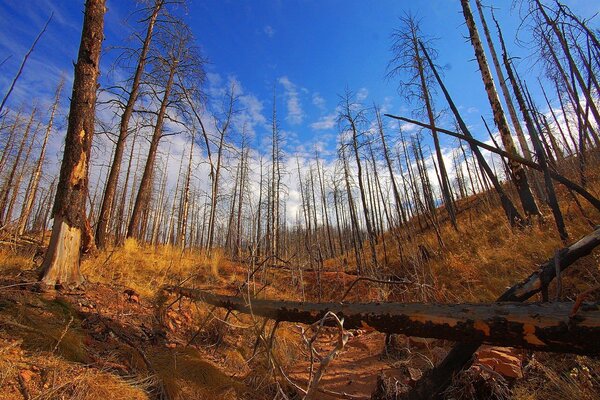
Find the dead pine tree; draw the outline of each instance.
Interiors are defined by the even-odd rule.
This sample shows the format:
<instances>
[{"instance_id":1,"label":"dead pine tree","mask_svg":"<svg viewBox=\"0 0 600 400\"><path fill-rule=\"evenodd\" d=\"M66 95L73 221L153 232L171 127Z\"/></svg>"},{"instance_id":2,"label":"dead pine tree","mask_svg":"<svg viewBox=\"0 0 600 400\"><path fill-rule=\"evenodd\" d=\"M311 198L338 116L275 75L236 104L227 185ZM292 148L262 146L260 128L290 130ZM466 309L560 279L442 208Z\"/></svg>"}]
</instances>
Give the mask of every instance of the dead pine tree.
<instances>
[{"instance_id":1,"label":"dead pine tree","mask_svg":"<svg viewBox=\"0 0 600 400\"><path fill-rule=\"evenodd\" d=\"M338 116L338 122L343 132L346 132L349 137L348 144L352 150L356 164L357 170L357 179L362 206L371 254L371 259L374 271L377 271L378 264L376 248L377 240L368 206L366 189L364 183L364 173L360 153L362 132L360 125L365 122L364 110L359 108L361 106L353 101L353 95L350 91L346 91L340 102L340 112Z\"/></svg>"},{"instance_id":2,"label":"dead pine tree","mask_svg":"<svg viewBox=\"0 0 600 400\"><path fill-rule=\"evenodd\" d=\"M49 138L53 128L53 122L64 84L64 78L62 78L57 88L53 104L51 108L49 120L46 129L40 152L33 173L29 182L24 201L23 201L21 214L19 218L18 234L23 235L37 194L40 180L42 173Z\"/></svg>"},{"instance_id":3,"label":"dead pine tree","mask_svg":"<svg viewBox=\"0 0 600 400\"><path fill-rule=\"evenodd\" d=\"M185 100L184 92L188 89L189 82L203 81L204 77L203 65L204 61L200 56L197 49L193 46L194 38L189 27L181 20L175 18L169 23L164 25L157 33L157 48L151 58L152 69L147 73L151 86L155 85L160 89L155 89L153 93L159 105L154 113L156 117L149 149L129 223L127 233L127 237L142 239L146 226L154 179L154 168L160 142L164 137L180 133L176 131L165 131L165 122L167 118L174 122L179 123L173 117L168 114L169 110L183 107Z\"/></svg>"},{"instance_id":4,"label":"dead pine tree","mask_svg":"<svg viewBox=\"0 0 600 400\"><path fill-rule=\"evenodd\" d=\"M39 33L36 37L26 54L24 56L17 72L11 83L0 104L0 118L4 118L2 112L13 90L21 75L30 56L34 50L37 44L46 31L53 17L53 13L52 13Z\"/></svg>"},{"instance_id":5,"label":"dead pine tree","mask_svg":"<svg viewBox=\"0 0 600 400\"><path fill-rule=\"evenodd\" d=\"M496 176L492 171L477 145L469 143L471 150L475 156L481 169L485 171L485 175L491 182L500 199L500 201L506 216L511 226L517 226L521 224L523 220L520 214L500 184ZM463 134L468 137L473 138L466 124L462 118L456 106L439 75L424 46L420 46L431 69L450 107Z\"/></svg>"},{"instance_id":6,"label":"dead pine tree","mask_svg":"<svg viewBox=\"0 0 600 400\"><path fill-rule=\"evenodd\" d=\"M232 82L224 97L221 112L213 114L214 127L217 135L216 142L216 158L213 157L213 152L211 149L211 140L198 111L193 111L199 123L205 144L210 167L210 171L209 176L211 181L210 204L210 209L208 218L207 237L206 247L208 257L211 253L214 245L214 240L217 221L218 202L220 186L220 181L223 165L224 152L228 136L231 128L232 120L236 112L236 108L237 98L235 94L235 86ZM191 110L196 110L193 106Z\"/></svg>"},{"instance_id":7,"label":"dead pine tree","mask_svg":"<svg viewBox=\"0 0 600 400\"><path fill-rule=\"evenodd\" d=\"M469 32L470 41L473 47L489 102L493 112L494 121L499 131L502 142L507 152L517 155L516 147L512 138L511 132L499 99L483 47L468 0L461 0L463 13ZM525 171L522 165L514 161L508 160L511 174L511 179L514 183L517 189L526 218L541 214L531 191Z\"/></svg>"},{"instance_id":8,"label":"dead pine tree","mask_svg":"<svg viewBox=\"0 0 600 400\"><path fill-rule=\"evenodd\" d=\"M506 84L506 80L502 69L499 60L483 11L483 7L480 0L475 0L476 5L490 53L492 57L494 68L497 75L500 88L506 105L521 148L522 153L525 158L531 161L531 153L524 133L522 128L508 88Z\"/></svg>"},{"instance_id":9,"label":"dead pine tree","mask_svg":"<svg viewBox=\"0 0 600 400\"><path fill-rule=\"evenodd\" d=\"M270 220L269 221L270 243L267 245L270 250L270 254L273 258L273 264L280 255L280 246L281 248L280 237L281 233L280 224L281 190L283 155L281 148L281 132L278 121L276 103L276 94L274 88L273 95L273 103L271 125L271 177L270 195L268 198Z\"/></svg>"},{"instance_id":10,"label":"dead pine tree","mask_svg":"<svg viewBox=\"0 0 600 400\"><path fill-rule=\"evenodd\" d=\"M438 133L436 129L435 114L430 88L433 77L430 70L426 67L419 46L419 40L424 43L418 22L411 14L400 18L402 27L393 31L393 43L392 47L393 57L388 66L388 77L401 76L400 90L408 100L416 100L424 110L429 122L436 152L437 162L439 169L439 182L442 193L443 201L451 223L454 229L458 229L456 221L456 213L449 180L439 141ZM433 51L429 48L430 57Z\"/></svg>"},{"instance_id":11,"label":"dead pine tree","mask_svg":"<svg viewBox=\"0 0 600 400\"><path fill-rule=\"evenodd\" d=\"M43 284L52 287L56 285L69 286L78 286L84 281L80 269L80 258L82 251L88 251L93 245L92 232L86 217L85 206L88 194L88 179L89 159L94 131L97 80L99 73L99 62L104 31L105 0L86 0L84 19L78 58L75 68L73 87L64 152L52 215L54 220L51 238L43 263L41 280Z\"/></svg>"},{"instance_id":12,"label":"dead pine tree","mask_svg":"<svg viewBox=\"0 0 600 400\"><path fill-rule=\"evenodd\" d=\"M534 126L528 106L515 73L506 49L505 43L499 23L494 19L502 49L502 56L509 80L516 98L530 136L532 140L538 162L542 168L544 179L547 199L552 211L559 234L563 241L568 240L568 235L562 214L560 210L554 187L542 146L539 135Z\"/></svg>"},{"instance_id":13,"label":"dead pine tree","mask_svg":"<svg viewBox=\"0 0 600 400\"><path fill-rule=\"evenodd\" d=\"M160 12L166 0L155 0L152 6L148 8L149 15L144 15L143 20L146 21L146 33L141 45L137 62L132 80L131 88L127 92L127 97L119 124L119 133L116 142L112 163L110 167L96 229L96 244L99 249L105 248L107 243L108 227L110 220L117 190L118 180L127 139L130 132L129 124L134 111L134 107L138 98L143 75L147 60L155 25Z\"/></svg>"},{"instance_id":14,"label":"dead pine tree","mask_svg":"<svg viewBox=\"0 0 600 400\"><path fill-rule=\"evenodd\" d=\"M18 178L18 171L26 146L29 150L30 148L28 141L29 136L34 129L33 127L38 109L34 106L32 110L28 121L23 133L20 144L11 167L6 178L2 188L3 190L0 199L0 227L10 222L12 211L9 205L11 202L11 193L13 194L18 191L18 186L15 182Z\"/></svg>"}]
</instances>

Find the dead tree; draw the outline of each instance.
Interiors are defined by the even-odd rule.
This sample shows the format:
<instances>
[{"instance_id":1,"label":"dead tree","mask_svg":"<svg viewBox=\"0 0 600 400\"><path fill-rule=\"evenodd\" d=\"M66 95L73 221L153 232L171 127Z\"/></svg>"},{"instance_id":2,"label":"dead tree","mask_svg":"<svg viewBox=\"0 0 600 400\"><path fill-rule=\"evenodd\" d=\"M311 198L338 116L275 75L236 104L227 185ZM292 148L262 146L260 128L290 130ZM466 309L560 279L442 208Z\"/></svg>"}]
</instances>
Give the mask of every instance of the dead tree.
<instances>
[{"instance_id":1,"label":"dead tree","mask_svg":"<svg viewBox=\"0 0 600 400\"><path fill-rule=\"evenodd\" d=\"M465 343L483 343L545 351L591 355L600 354L600 341L594 340L600 333L600 305L596 303L587 303L578 308L574 316L574 303L549 303L517 304L511 303L479 304L385 303L342 304L338 303L315 303L254 299L248 301L240 297L213 294L204 290L169 286L165 291L228 310L272 319L278 322L290 322L311 324L322 319L328 313L334 313L344 320L345 329L357 329L366 325L384 333L452 340L461 340Z\"/></svg>"},{"instance_id":2,"label":"dead tree","mask_svg":"<svg viewBox=\"0 0 600 400\"><path fill-rule=\"evenodd\" d=\"M481 153L477 145L476 146L472 140L466 140L469 142L472 152L474 153L481 168L485 171L495 190L498 194L505 214L511 226L520 225L522 218L514 205L500 184ZM441 89L462 131L467 138L472 139L472 136L453 101L443 83L424 46L421 43L421 48L427 61L428 62Z\"/></svg>"},{"instance_id":3,"label":"dead tree","mask_svg":"<svg viewBox=\"0 0 600 400\"><path fill-rule=\"evenodd\" d=\"M46 151L48 140L52 131L54 118L61 94L64 83L64 78L62 78L56 90L54 102L51 108L49 120L46 129L39 156L27 189L19 221L18 234L22 236L24 232L38 191L39 183L42 174L43 166L45 159Z\"/></svg>"},{"instance_id":4,"label":"dead tree","mask_svg":"<svg viewBox=\"0 0 600 400\"><path fill-rule=\"evenodd\" d=\"M154 0L154 5L149 9L150 15L142 17L147 22L146 33L139 51L139 56L133 77L131 87L128 92L128 96L120 119L119 128L119 132L114 151L114 155L108 176L98 220L96 231L96 244L98 248L102 249L106 247L107 241L108 227L112 213L124 151L125 151L126 141L130 132L129 125L139 93L143 75L157 18L166 0Z\"/></svg>"},{"instance_id":5,"label":"dead tree","mask_svg":"<svg viewBox=\"0 0 600 400\"><path fill-rule=\"evenodd\" d=\"M52 13L49 18L46 22L42 29L36 37L26 54L24 56L17 72L11 83L0 104L0 118L3 118L2 112L5 106L7 101L11 94L17 82L20 77L29 58L35 47L45 32L53 17Z\"/></svg>"},{"instance_id":6,"label":"dead tree","mask_svg":"<svg viewBox=\"0 0 600 400\"><path fill-rule=\"evenodd\" d=\"M52 215L54 220L51 238L43 263L41 280L45 285L53 287L57 285L70 286L78 286L84 281L79 268L81 252L87 252L93 245L92 232L86 217L85 206L88 193L88 178L89 160L94 130L97 82L99 73L99 62L104 31L105 0L86 0L85 13L77 63L75 67L74 80L64 152Z\"/></svg>"},{"instance_id":7,"label":"dead tree","mask_svg":"<svg viewBox=\"0 0 600 400\"><path fill-rule=\"evenodd\" d=\"M504 146L507 152L517 154L516 149L509 126L500 102L484 51L468 0L461 0L463 13L469 32L471 43L473 47L490 105L492 109L495 123L499 131ZM511 178L517 188L523 209L527 218L532 215L541 215L531 191L525 171L522 165L513 161L509 161Z\"/></svg>"},{"instance_id":8,"label":"dead tree","mask_svg":"<svg viewBox=\"0 0 600 400\"><path fill-rule=\"evenodd\" d=\"M511 121L516 133L521 149L524 158L531 160L531 153L521 125L505 80L503 71L500 64L499 59L494 46L491 35L484 16L481 0L476 0L476 5L488 46L499 83L509 114Z\"/></svg>"},{"instance_id":9,"label":"dead tree","mask_svg":"<svg viewBox=\"0 0 600 400\"><path fill-rule=\"evenodd\" d=\"M527 129L532 140L538 162L542 169L544 175L545 187L549 206L550 205L560 237L564 241L568 240L568 235L560 209L547 163L542 147L538 132L534 126L531 117L530 111L528 108L519 83L515 75L512 65L508 56L505 44L499 24L495 21L497 28L500 41L502 48L502 54L503 60L507 73L521 112L526 124Z\"/></svg>"},{"instance_id":10,"label":"dead tree","mask_svg":"<svg viewBox=\"0 0 600 400\"><path fill-rule=\"evenodd\" d=\"M406 73L407 77L402 80L400 87L406 98L415 98L423 104L430 126L436 152L437 162L439 169L439 182L445 208L453 228L457 229L455 208L445 164L442 154L438 136L435 126L435 115L430 87L433 79L431 72L425 65L419 46L419 42L422 38L418 22L411 16L401 17L402 28L395 30L393 34L394 42L392 49L394 55L389 65L390 71L388 76L394 76Z\"/></svg>"},{"instance_id":11,"label":"dead tree","mask_svg":"<svg viewBox=\"0 0 600 400\"><path fill-rule=\"evenodd\" d=\"M16 155L7 177L3 185L3 192L0 198L0 226L3 226L10 221L12 211L12 207L8 207L11 202L9 198L11 193L18 192L18 185L16 185L15 180L18 176L18 168L21 162L21 159L26 146L28 144L27 140L32 131L32 128L34 124L37 111L35 106L31 112L30 117L26 126ZM28 147L29 150L32 147Z\"/></svg>"},{"instance_id":12,"label":"dead tree","mask_svg":"<svg viewBox=\"0 0 600 400\"><path fill-rule=\"evenodd\" d=\"M226 141L226 138L229 133L232 122L235 112L235 107L237 100L235 94L235 86L232 84L226 96L223 116L219 118L215 118L215 128L218 134L217 155L214 165L208 156L211 163L211 204L208 231L208 245L207 243L208 254L210 254L214 245L214 234L217 222L216 218L218 209L218 202L221 172ZM209 148L208 141L207 148Z\"/></svg>"},{"instance_id":13,"label":"dead tree","mask_svg":"<svg viewBox=\"0 0 600 400\"><path fill-rule=\"evenodd\" d=\"M437 127L438 131L460 139L464 140L470 144L472 148L482 148L496 154L542 172L542 167L538 164L527 160L519 156L516 156L498 148L477 140L473 138L471 134L464 134ZM594 196L584 188L574 182L552 170L549 170L550 175L553 179L562 184L569 189L579 194L598 210L600 211L600 200ZM384 114L386 116L421 126L425 128L429 128L428 124L404 117L395 116L390 114ZM453 106L452 102L451 109Z\"/></svg>"},{"instance_id":14,"label":"dead tree","mask_svg":"<svg viewBox=\"0 0 600 400\"><path fill-rule=\"evenodd\" d=\"M152 194L152 185L154 181L154 167L161 139L170 135L177 134L177 131L167 132L164 129L165 120L169 120L179 123L168 114L169 109L179 109L183 107L185 97L184 93L188 88L189 82L202 81L204 77L203 61L193 44L194 38L189 27L180 20L175 19L161 29L157 37L158 47L151 60L152 68L148 75L151 80L150 87L159 86L152 95L159 104L156 114L156 119L142 177L140 182L126 236L141 239L146 227L148 208Z\"/></svg>"},{"instance_id":15,"label":"dead tree","mask_svg":"<svg viewBox=\"0 0 600 400\"><path fill-rule=\"evenodd\" d=\"M340 102L340 112L338 116L338 121L341 125L342 130L350 136L348 145L350 146L353 152L357 168L357 178L367 232L371 254L372 264L376 271L378 266L376 248L377 238L373 228L366 197L366 191L364 184L363 170L359 151L361 146L359 139L363 132L360 131L360 124L364 122L364 110L355 110L357 104L353 102L352 95L348 90Z\"/></svg>"}]
</instances>

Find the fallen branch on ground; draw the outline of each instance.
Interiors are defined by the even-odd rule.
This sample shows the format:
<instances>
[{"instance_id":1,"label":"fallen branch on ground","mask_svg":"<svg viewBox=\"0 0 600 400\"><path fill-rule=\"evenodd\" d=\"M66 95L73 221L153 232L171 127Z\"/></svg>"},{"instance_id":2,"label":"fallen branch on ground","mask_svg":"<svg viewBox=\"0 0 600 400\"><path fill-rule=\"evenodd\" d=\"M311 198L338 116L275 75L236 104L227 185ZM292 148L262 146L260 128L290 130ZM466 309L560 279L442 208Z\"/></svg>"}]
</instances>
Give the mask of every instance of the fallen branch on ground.
<instances>
[{"instance_id":1,"label":"fallen branch on ground","mask_svg":"<svg viewBox=\"0 0 600 400\"><path fill-rule=\"evenodd\" d=\"M549 283L556 277L557 269L561 272L565 270L579 259L590 254L600 243L600 227L596 227L596 229L570 246L565 248L541 265L537 270L524 280L507 290L499 297L498 301L522 302L541 292L546 294ZM407 398L413 400L421 400L437 398L451 382L453 377L471 364L474 354L483 342L458 342L440 364L425 374L409 392Z\"/></svg>"},{"instance_id":2,"label":"fallen branch on ground","mask_svg":"<svg viewBox=\"0 0 600 400\"><path fill-rule=\"evenodd\" d=\"M251 307L243 298L216 294L198 289L175 287L165 287L166 291L218 307L281 321L312 324L331 312L344 319L346 329L354 329L369 326L380 332L402 334L413 336L506 346L546 351L592 355L600 353L600 342L594 339L600 336L600 304L584 304L574 318L569 317L574 303L515 304L511 303L477 304L374 303L356 304L324 303L310 303L253 299Z\"/></svg>"}]
</instances>

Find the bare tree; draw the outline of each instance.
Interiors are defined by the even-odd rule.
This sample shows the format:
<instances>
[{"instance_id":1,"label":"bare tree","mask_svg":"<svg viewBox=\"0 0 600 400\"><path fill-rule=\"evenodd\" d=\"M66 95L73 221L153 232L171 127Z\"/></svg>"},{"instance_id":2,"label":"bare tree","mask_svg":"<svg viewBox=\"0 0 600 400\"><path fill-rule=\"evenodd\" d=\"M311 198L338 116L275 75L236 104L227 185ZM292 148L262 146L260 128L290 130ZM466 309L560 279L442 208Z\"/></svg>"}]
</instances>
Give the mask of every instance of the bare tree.
<instances>
[{"instance_id":1,"label":"bare tree","mask_svg":"<svg viewBox=\"0 0 600 400\"><path fill-rule=\"evenodd\" d=\"M492 109L495 123L499 131L502 142L507 152L517 155L516 147L512 138L511 132L499 99L480 38L468 0L461 0L463 13L469 32L470 41L473 47L489 102ZM525 171L522 165L513 161L509 161L509 165L511 174L511 178L517 189L526 217L533 215L541 215L531 191Z\"/></svg>"},{"instance_id":2,"label":"bare tree","mask_svg":"<svg viewBox=\"0 0 600 400\"><path fill-rule=\"evenodd\" d=\"M122 161L127 139L130 133L129 124L134 111L134 107L138 97L143 75L149 52L155 25L160 12L165 3L165 0L154 0L152 6L147 9L150 15L143 15L142 19L147 24L145 37L143 38L139 55L132 80L131 88L127 91L128 96L120 119L119 128L119 132L115 147L113 159L108 176L105 189L96 230L96 246L101 249L105 247L107 239L109 221L111 217L112 209L114 203Z\"/></svg>"},{"instance_id":3,"label":"bare tree","mask_svg":"<svg viewBox=\"0 0 600 400\"><path fill-rule=\"evenodd\" d=\"M48 140L52 131L54 118L57 109L64 84L64 78L62 78L56 90L54 102L51 108L49 120L46 129L39 156L34 170L28 186L20 217L18 231L19 235L23 234L35 199L38 191L39 183L42 173L46 152Z\"/></svg>"},{"instance_id":4,"label":"bare tree","mask_svg":"<svg viewBox=\"0 0 600 400\"><path fill-rule=\"evenodd\" d=\"M190 82L196 83L204 78L203 61L193 44L194 38L188 26L179 19L175 19L161 27L156 38L158 43L156 52L151 59L152 68L148 75L150 79L149 87L152 92L152 96L159 104L156 114L156 120L145 165L128 228L127 237L142 238L142 233L145 229L149 202L151 198L154 166L160 141L163 137L179 133L175 130L165 130L165 122L170 121L176 126L180 123L176 118L168 113L169 109L181 113L185 102L185 93L189 88Z\"/></svg>"},{"instance_id":5,"label":"bare tree","mask_svg":"<svg viewBox=\"0 0 600 400\"><path fill-rule=\"evenodd\" d=\"M42 267L42 282L46 285L78 286L84 281L80 271L80 261L81 251L86 252L93 246L92 232L86 217L85 204L88 193L88 178L89 160L93 136L96 100L96 89L99 72L99 62L104 31L105 0L86 0L84 20L77 63L75 69L73 88L64 153L53 211L54 224L50 241Z\"/></svg>"},{"instance_id":6,"label":"bare tree","mask_svg":"<svg viewBox=\"0 0 600 400\"><path fill-rule=\"evenodd\" d=\"M423 40L418 21L411 14L400 18L402 28L394 30L392 47L393 57L388 67L389 71L388 76L402 76L400 88L407 99L416 99L422 106L432 127L431 131L435 146L437 161L440 170L439 176L440 186L445 207L453 227L457 229L455 208L445 164L441 150L438 134L436 129L435 116L430 88L433 77L430 70L425 66L418 42ZM428 51L430 54L434 51L428 47Z\"/></svg>"}]
</instances>

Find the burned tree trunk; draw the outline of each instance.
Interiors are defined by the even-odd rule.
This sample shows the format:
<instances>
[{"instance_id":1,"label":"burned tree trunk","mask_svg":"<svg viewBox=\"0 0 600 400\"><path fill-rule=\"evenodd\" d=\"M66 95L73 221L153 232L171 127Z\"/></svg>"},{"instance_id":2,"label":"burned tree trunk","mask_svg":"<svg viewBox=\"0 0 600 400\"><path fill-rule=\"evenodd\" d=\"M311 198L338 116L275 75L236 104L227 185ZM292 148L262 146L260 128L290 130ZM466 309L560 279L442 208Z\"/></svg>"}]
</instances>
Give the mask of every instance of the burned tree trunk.
<instances>
[{"instance_id":1,"label":"burned tree trunk","mask_svg":"<svg viewBox=\"0 0 600 400\"><path fill-rule=\"evenodd\" d=\"M486 172L500 198L503 209L511 226L517 225L521 223L522 219L518 211L504 190L491 170L485 159L479 150L478 145L474 144L473 138L453 101L441 79L426 50L422 43L420 43L422 49L425 57L432 70L437 81L460 127L464 134L465 138L469 143L472 151L475 155L481 168ZM438 131L443 131L438 128Z\"/></svg>"},{"instance_id":2,"label":"burned tree trunk","mask_svg":"<svg viewBox=\"0 0 600 400\"><path fill-rule=\"evenodd\" d=\"M54 223L49 246L43 264L42 283L51 286L57 285L78 286L84 281L80 271L80 259L81 251L87 251L93 244L91 230L84 210L88 192L88 168L94 128L97 80L99 73L99 64L103 35L105 0L87 0L85 7L85 14L77 64L76 65L64 153L53 211Z\"/></svg>"},{"instance_id":3,"label":"burned tree trunk","mask_svg":"<svg viewBox=\"0 0 600 400\"><path fill-rule=\"evenodd\" d=\"M344 329L354 329L369 326L381 332L407 335L412 336L485 343L546 351L592 355L600 353L600 341L594 340L600 333L600 305L589 303L582 305L575 315L571 316L575 303L548 303L526 304L503 303L489 304L436 304L414 303L365 303L361 304L313 303L267 300L253 300L249 303L244 298L214 294L203 290L167 286L166 291L229 310L281 321L311 324L322 319L328 311L344 319Z\"/></svg>"},{"instance_id":4,"label":"burned tree trunk","mask_svg":"<svg viewBox=\"0 0 600 400\"><path fill-rule=\"evenodd\" d=\"M96 230L96 245L100 248L106 247L109 222L116 193L120 170L127 138L129 135L129 123L134 111L134 106L137 100L142 77L144 70L155 24L159 13L164 4L164 0L156 0L152 9L152 13L148 19L148 25L135 72L133 78L132 86L120 121L119 130L119 135L117 139L112 163L107 180Z\"/></svg>"},{"instance_id":5,"label":"burned tree trunk","mask_svg":"<svg viewBox=\"0 0 600 400\"><path fill-rule=\"evenodd\" d=\"M562 272L579 259L590 254L600 243L600 228L568 247L561 250L556 257L551 258L543 264L533 273L521 282L515 285L503 293L496 301L502 302L522 302L541 292L547 292L548 285L556 277L557 269ZM437 398L451 382L454 375L470 365L473 356L482 342L463 342L456 344L441 363L426 374L415 386L406 398L413 400L421 400Z\"/></svg>"},{"instance_id":6,"label":"burned tree trunk","mask_svg":"<svg viewBox=\"0 0 600 400\"><path fill-rule=\"evenodd\" d=\"M495 86L473 16L469 4L469 0L461 0L462 9L469 32L471 42L475 52L476 57L490 105L492 109L495 123L499 131L504 146L507 151L512 154L517 154L516 148L504 113ZM509 161L511 177L517 189L526 217L533 215L541 215L530 189L527 177L523 166L518 163L513 161Z\"/></svg>"},{"instance_id":7,"label":"burned tree trunk","mask_svg":"<svg viewBox=\"0 0 600 400\"><path fill-rule=\"evenodd\" d=\"M36 197L44 163L47 145L50 134L52 130L54 118L64 83L64 77L60 82L57 88L53 105L51 109L49 122L46 128L45 134L39 156L29 184L23 204L18 229L18 234L23 236L33 205L33 203Z\"/></svg>"}]
</instances>

